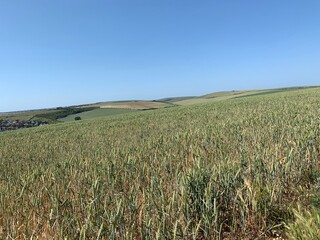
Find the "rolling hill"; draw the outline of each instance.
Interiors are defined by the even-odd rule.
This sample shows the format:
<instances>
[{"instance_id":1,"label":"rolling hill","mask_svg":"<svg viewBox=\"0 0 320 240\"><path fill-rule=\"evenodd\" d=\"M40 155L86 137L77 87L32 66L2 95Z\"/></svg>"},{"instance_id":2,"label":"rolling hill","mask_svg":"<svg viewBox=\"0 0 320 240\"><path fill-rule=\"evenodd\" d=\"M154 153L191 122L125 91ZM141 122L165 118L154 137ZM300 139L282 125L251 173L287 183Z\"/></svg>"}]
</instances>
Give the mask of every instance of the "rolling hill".
<instances>
[{"instance_id":1,"label":"rolling hill","mask_svg":"<svg viewBox=\"0 0 320 240\"><path fill-rule=\"evenodd\" d=\"M300 90L312 88L317 88L317 86L308 86L304 87L292 87L273 89L252 90L230 91L217 92L208 94L201 96L172 97L149 101L143 100L117 101L113 101L96 103L86 104L48 109L31 110L5 113L0 113L0 119L25 120L36 120L47 121L50 123L55 123L74 120L74 118L78 116L84 119L94 119L95 117L99 117L122 114L125 113L132 113L132 110L138 111L145 110L153 110L172 107L182 106L186 106L201 103L206 103L231 99L236 98L278 93L282 92Z\"/></svg>"},{"instance_id":2,"label":"rolling hill","mask_svg":"<svg viewBox=\"0 0 320 240\"><path fill-rule=\"evenodd\" d=\"M310 88L279 91L275 93L253 94L238 98L241 94L224 93L203 97L208 102L159 109L151 111L127 110L133 112L115 115L101 116L99 111L116 109L97 109L84 112L96 111L97 117L82 121L60 123L40 127L0 133L0 238L77 239L274 239L278 238L287 239L313 239L305 236L318 236L320 225L319 219L320 209L319 183L320 175L320 120L319 116L320 102L320 88ZM216 101L211 99L226 98Z\"/></svg>"}]
</instances>

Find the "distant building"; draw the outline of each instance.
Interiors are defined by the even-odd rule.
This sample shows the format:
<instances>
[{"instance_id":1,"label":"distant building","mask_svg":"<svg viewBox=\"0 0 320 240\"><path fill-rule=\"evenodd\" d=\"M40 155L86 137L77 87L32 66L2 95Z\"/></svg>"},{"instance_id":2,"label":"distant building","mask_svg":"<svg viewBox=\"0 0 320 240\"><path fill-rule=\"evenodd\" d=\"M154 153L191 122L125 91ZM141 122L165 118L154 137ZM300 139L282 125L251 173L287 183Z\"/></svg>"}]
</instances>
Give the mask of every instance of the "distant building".
<instances>
[{"instance_id":1,"label":"distant building","mask_svg":"<svg viewBox=\"0 0 320 240\"><path fill-rule=\"evenodd\" d=\"M46 122L37 121L23 120L9 120L11 119L5 120L1 120L0 118L0 132L12 130L17 130L17 129L34 127L46 125L49 124Z\"/></svg>"}]
</instances>

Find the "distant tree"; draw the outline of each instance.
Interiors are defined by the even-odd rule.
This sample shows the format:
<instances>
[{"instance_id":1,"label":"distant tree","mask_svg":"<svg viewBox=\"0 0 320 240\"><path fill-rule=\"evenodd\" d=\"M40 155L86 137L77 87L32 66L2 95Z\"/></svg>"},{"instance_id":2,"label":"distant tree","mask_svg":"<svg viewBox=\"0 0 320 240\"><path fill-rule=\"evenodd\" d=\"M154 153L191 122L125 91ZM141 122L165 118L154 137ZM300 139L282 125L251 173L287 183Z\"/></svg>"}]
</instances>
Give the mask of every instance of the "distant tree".
<instances>
[{"instance_id":1,"label":"distant tree","mask_svg":"<svg viewBox=\"0 0 320 240\"><path fill-rule=\"evenodd\" d=\"M78 116L74 118L76 121L81 120L81 118L82 117Z\"/></svg>"}]
</instances>

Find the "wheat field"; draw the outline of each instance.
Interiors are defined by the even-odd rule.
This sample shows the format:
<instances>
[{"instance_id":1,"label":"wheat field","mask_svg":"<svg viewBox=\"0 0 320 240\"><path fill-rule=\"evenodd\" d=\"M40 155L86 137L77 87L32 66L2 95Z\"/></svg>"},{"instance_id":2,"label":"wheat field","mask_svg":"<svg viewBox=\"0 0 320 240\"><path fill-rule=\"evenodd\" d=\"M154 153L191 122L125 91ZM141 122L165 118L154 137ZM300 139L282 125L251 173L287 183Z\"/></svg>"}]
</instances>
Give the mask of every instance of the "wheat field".
<instances>
[{"instance_id":1,"label":"wheat field","mask_svg":"<svg viewBox=\"0 0 320 240\"><path fill-rule=\"evenodd\" d=\"M319 219L320 193L320 88L315 88L208 103L114 116L99 119L57 124L43 127L0 133L0 239L272 239L280 236L285 239L316 239L320 221L308 225L310 231L303 230L310 219Z\"/></svg>"}]
</instances>

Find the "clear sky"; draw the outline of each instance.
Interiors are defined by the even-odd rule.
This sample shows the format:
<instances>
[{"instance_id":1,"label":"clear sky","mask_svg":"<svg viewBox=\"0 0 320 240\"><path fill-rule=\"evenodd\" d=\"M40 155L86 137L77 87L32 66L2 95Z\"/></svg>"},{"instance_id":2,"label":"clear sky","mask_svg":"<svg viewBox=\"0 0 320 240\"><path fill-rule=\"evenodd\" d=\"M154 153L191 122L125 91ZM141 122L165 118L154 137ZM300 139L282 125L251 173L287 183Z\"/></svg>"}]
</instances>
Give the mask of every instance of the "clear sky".
<instances>
[{"instance_id":1,"label":"clear sky","mask_svg":"<svg viewBox=\"0 0 320 240\"><path fill-rule=\"evenodd\" d=\"M110 100L137 99L153 99L175 96L197 95L224 90L267 88L286 86L320 85L320 0L314 0L76 0L0 0L0 111L6 111L61 106Z\"/></svg>"}]
</instances>

